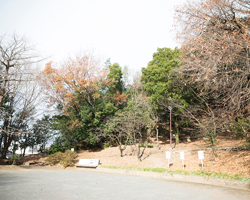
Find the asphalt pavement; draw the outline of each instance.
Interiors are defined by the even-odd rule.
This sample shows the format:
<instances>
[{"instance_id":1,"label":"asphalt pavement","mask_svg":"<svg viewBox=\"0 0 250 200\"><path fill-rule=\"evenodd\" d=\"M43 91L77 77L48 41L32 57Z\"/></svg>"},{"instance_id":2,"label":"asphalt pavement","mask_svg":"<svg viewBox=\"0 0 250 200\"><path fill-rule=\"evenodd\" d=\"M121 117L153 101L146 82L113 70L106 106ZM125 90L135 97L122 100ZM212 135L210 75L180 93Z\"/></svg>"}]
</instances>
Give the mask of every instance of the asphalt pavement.
<instances>
[{"instance_id":1,"label":"asphalt pavement","mask_svg":"<svg viewBox=\"0 0 250 200\"><path fill-rule=\"evenodd\" d=\"M114 174L81 169L72 170L34 169L21 169L23 170L0 171L0 200L31 199L67 199L106 200L136 200L140 199L147 200L177 199L193 200L197 199L205 200L209 199L228 200L250 199L250 191L208 185L204 184L179 182L168 180L163 180L146 177L126 175L124 174Z\"/></svg>"}]
</instances>

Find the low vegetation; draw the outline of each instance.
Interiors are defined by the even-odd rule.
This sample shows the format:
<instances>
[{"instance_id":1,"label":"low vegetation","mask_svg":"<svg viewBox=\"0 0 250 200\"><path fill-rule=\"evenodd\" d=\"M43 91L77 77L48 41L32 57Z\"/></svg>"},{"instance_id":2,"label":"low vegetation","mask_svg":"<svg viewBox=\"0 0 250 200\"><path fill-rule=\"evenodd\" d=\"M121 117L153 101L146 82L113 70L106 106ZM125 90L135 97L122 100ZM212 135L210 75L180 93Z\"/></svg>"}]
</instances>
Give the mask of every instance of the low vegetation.
<instances>
[{"instance_id":1,"label":"low vegetation","mask_svg":"<svg viewBox=\"0 0 250 200\"><path fill-rule=\"evenodd\" d=\"M75 152L69 151L71 150L66 150L65 153L59 152L58 152L54 154L49 155L47 159L46 160L47 163L51 165L55 165L59 163L65 168L70 166L74 166L75 162L75 160L73 160L77 157L77 153Z\"/></svg>"},{"instance_id":2,"label":"low vegetation","mask_svg":"<svg viewBox=\"0 0 250 200\"><path fill-rule=\"evenodd\" d=\"M18 155L14 154L11 158L11 160L14 162L11 164L16 165L18 160L20 160L20 157Z\"/></svg>"},{"instance_id":3,"label":"low vegetation","mask_svg":"<svg viewBox=\"0 0 250 200\"><path fill-rule=\"evenodd\" d=\"M226 179L233 180L249 181L250 183L250 177L249 177L242 175L237 174L233 175L226 173L217 172L213 171L206 171L200 170L192 171L178 170L174 170L162 168L144 168L126 167L107 166L99 166L103 168L116 169L121 169L139 171L143 171L161 173L177 174L190 175L203 176L210 177Z\"/></svg>"}]
</instances>

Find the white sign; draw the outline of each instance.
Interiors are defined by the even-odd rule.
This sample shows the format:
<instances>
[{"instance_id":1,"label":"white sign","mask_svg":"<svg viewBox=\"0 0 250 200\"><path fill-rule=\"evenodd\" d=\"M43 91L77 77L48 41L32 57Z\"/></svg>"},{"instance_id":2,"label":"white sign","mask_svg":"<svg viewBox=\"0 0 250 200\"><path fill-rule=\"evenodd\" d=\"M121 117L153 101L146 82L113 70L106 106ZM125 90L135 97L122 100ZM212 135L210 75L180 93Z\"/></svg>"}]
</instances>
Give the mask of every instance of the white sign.
<instances>
[{"instance_id":1,"label":"white sign","mask_svg":"<svg viewBox=\"0 0 250 200\"><path fill-rule=\"evenodd\" d=\"M183 160L184 160L184 151L180 152L180 159Z\"/></svg>"},{"instance_id":2,"label":"white sign","mask_svg":"<svg viewBox=\"0 0 250 200\"><path fill-rule=\"evenodd\" d=\"M71 148L71 151L74 152L74 148Z\"/></svg>"},{"instance_id":3,"label":"white sign","mask_svg":"<svg viewBox=\"0 0 250 200\"><path fill-rule=\"evenodd\" d=\"M203 151L198 151L198 156L200 160L203 160L204 159L204 155Z\"/></svg>"},{"instance_id":4,"label":"white sign","mask_svg":"<svg viewBox=\"0 0 250 200\"><path fill-rule=\"evenodd\" d=\"M172 152L168 151L166 153L166 159L171 159L171 153Z\"/></svg>"}]
</instances>

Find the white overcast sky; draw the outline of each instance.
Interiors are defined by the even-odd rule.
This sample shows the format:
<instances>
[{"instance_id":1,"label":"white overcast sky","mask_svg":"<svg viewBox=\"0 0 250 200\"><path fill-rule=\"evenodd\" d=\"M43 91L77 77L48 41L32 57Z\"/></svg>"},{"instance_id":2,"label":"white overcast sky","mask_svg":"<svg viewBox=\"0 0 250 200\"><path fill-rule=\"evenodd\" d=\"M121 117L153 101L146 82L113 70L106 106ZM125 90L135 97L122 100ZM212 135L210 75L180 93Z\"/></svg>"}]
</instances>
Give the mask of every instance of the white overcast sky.
<instances>
[{"instance_id":1,"label":"white overcast sky","mask_svg":"<svg viewBox=\"0 0 250 200\"><path fill-rule=\"evenodd\" d=\"M36 49L47 55L51 55L50 60L57 62L65 60L71 55L86 51L93 51L104 60L111 58L111 63L117 62L122 66L127 65L132 72L140 71L142 67L146 67L148 63L152 58L153 53L159 48L166 47L174 48L179 45L173 40L174 32L170 32L173 24L173 16L174 6L185 2L185 0L85 0L0 0L0 35L16 33L29 39L32 43L36 44Z\"/></svg>"}]
</instances>

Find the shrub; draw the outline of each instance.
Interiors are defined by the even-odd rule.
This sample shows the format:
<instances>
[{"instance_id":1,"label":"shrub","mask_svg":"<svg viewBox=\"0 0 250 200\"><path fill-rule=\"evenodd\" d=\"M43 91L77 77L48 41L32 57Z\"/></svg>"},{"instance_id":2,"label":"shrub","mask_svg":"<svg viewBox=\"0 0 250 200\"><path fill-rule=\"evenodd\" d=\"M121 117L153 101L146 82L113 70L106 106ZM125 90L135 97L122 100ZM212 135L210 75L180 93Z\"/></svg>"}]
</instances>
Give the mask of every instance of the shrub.
<instances>
[{"instance_id":1,"label":"shrub","mask_svg":"<svg viewBox=\"0 0 250 200\"><path fill-rule=\"evenodd\" d=\"M18 155L14 154L11 158L12 161L13 159L13 165L16 165L16 161L20 159L20 157Z\"/></svg>"},{"instance_id":2,"label":"shrub","mask_svg":"<svg viewBox=\"0 0 250 200\"><path fill-rule=\"evenodd\" d=\"M77 156L77 153L75 152L70 151L72 150L66 150L64 154L63 152L63 158L60 162L60 165L61 163L64 167L65 168L69 166L74 166L75 162L74 160Z\"/></svg>"},{"instance_id":3,"label":"shrub","mask_svg":"<svg viewBox=\"0 0 250 200\"><path fill-rule=\"evenodd\" d=\"M102 149L104 149L110 147L110 144L108 142L104 142L103 147L102 145Z\"/></svg>"},{"instance_id":4,"label":"shrub","mask_svg":"<svg viewBox=\"0 0 250 200\"><path fill-rule=\"evenodd\" d=\"M74 166L75 162L74 160L77 156L77 153L75 152L73 152L69 150L65 151L65 153L59 152L58 152L54 154L49 155L47 159L46 160L47 163L51 165L54 165L59 163L63 165L64 169L65 168L69 166Z\"/></svg>"},{"instance_id":5,"label":"shrub","mask_svg":"<svg viewBox=\"0 0 250 200\"><path fill-rule=\"evenodd\" d=\"M147 144L148 149L149 148L153 148L155 146L152 144Z\"/></svg>"},{"instance_id":6,"label":"shrub","mask_svg":"<svg viewBox=\"0 0 250 200\"><path fill-rule=\"evenodd\" d=\"M51 146L50 150L50 154L54 154L58 152L64 152L64 149L62 143L62 139L61 141L58 137Z\"/></svg>"},{"instance_id":7,"label":"shrub","mask_svg":"<svg viewBox=\"0 0 250 200\"><path fill-rule=\"evenodd\" d=\"M155 146L152 144L147 144L148 149L149 148L153 148ZM142 143L141 142L140 147L145 147L145 145L146 144Z\"/></svg>"},{"instance_id":8,"label":"shrub","mask_svg":"<svg viewBox=\"0 0 250 200\"><path fill-rule=\"evenodd\" d=\"M231 130L236 133L237 140L238 139L245 139L247 143L250 143L250 138L248 133L250 132L250 123L249 119L241 118L242 119L238 119L236 123L235 121L231 126Z\"/></svg>"},{"instance_id":9,"label":"shrub","mask_svg":"<svg viewBox=\"0 0 250 200\"><path fill-rule=\"evenodd\" d=\"M58 164L63 158L63 153L59 152L49 155L47 159L45 160L48 164L53 165Z\"/></svg>"}]
</instances>

